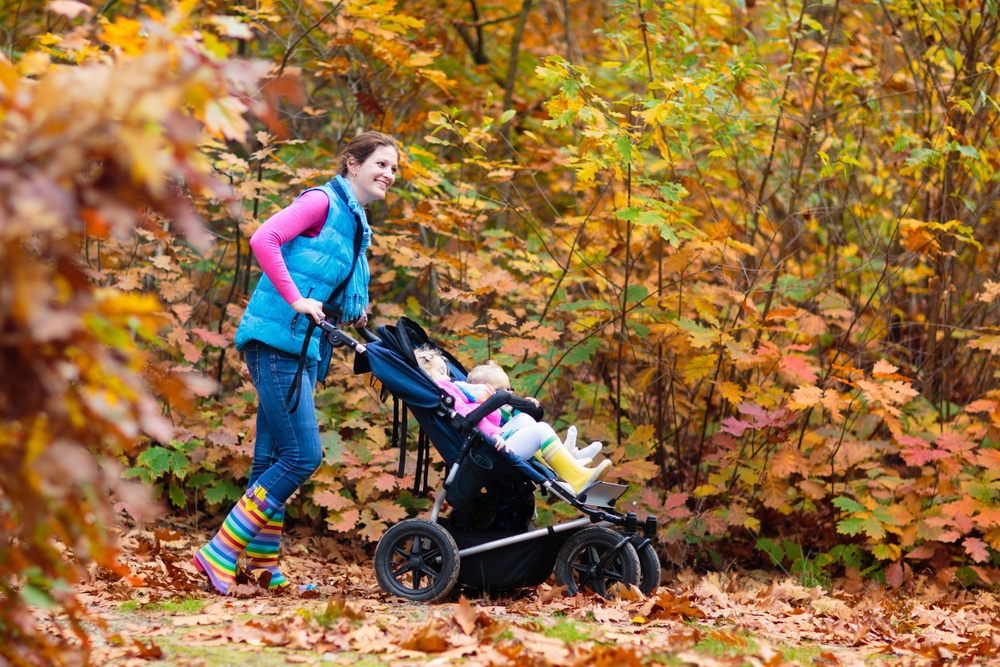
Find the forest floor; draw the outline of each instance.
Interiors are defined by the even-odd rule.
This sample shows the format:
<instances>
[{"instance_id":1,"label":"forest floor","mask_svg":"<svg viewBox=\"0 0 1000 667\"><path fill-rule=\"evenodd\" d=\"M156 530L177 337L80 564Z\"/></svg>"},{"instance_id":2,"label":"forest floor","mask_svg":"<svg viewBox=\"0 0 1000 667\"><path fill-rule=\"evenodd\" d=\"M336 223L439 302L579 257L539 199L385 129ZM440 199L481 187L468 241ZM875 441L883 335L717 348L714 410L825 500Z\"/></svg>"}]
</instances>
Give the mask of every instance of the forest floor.
<instances>
[{"instance_id":1,"label":"forest floor","mask_svg":"<svg viewBox=\"0 0 1000 667\"><path fill-rule=\"evenodd\" d=\"M780 667L786 665L855 666L961 664L989 664L1000 652L1000 595L995 587L968 589L927 578L914 578L893 590L862 580L833 582L825 587L805 585L800 578L756 572L698 573L665 569L662 585L649 598L635 592L611 601L589 595L565 596L551 581L506 598L465 597L460 591L441 604L415 603L385 595L376 582L369 554L314 534L291 535L283 554L283 569L292 580L317 582L318 591L274 595L247 583L232 598L215 595L189 562L194 549L210 537L206 531L133 528L122 535L123 559L134 573L131 582L94 569L78 592L90 615L92 663L103 665L263 666L268 665L506 665L531 667L601 665L667 665ZM57 621L49 623L50 632L66 632Z\"/></svg>"}]
</instances>

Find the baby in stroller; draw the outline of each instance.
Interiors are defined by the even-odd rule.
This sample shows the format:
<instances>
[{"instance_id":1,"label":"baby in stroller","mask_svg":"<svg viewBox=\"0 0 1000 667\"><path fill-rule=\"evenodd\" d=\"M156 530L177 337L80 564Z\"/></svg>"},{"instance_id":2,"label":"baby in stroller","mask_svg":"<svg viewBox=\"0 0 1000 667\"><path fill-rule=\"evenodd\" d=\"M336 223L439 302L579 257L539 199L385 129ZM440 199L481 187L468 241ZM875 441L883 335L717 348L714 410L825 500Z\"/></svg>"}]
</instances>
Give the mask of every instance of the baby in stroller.
<instances>
[{"instance_id":1,"label":"baby in stroller","mask_svg":"<svg viewBox=\"0 0 1000 667\"><path fill-rule=\"evenodd\" d=\"M456 385L460 388L476 402L480 403L489 397L496 390L511 391L511 382L506 372L493 359L472 368L468 373L467 382L455 381ZM587 465L601 451L602 443L596 441L581 449L576 447L577 431L575 424L568 427L563 444L574 456L581 465ZM529 414L515 410L506 404L500 408L501 418L500 424L505 437L520 428L533 424L536 420ZM538 401L531 397L525 397L537 405ZM544 462L536 451L535 458Z\"/></svg>"},{"instance_id":2,"label":"baby in stroller","mask_svg":"<svg viewBox=\"0 0 1000 667\"><path fill-rule=\"evenodd\" d=\"M554 471L578 494L593 483L605 477L612 464L606 460L592 468L580 463L572 451L568 449L548 423L536 421L526 415L515 424L516 428L501 428L501 410L494 410L477 424L483 433L493 439L496 449L510 451L525 460L539 452L543 461ZM469 394L492 395L492 390L488 385L465 383L470 386L468 394L450 378L447 362L442 354L432 346L422 346L414 351L417 362L421 369L455 400L454 410L462 415L468 415L476 408L478 401L473 399Z\"/></svg>"}]
</instances>

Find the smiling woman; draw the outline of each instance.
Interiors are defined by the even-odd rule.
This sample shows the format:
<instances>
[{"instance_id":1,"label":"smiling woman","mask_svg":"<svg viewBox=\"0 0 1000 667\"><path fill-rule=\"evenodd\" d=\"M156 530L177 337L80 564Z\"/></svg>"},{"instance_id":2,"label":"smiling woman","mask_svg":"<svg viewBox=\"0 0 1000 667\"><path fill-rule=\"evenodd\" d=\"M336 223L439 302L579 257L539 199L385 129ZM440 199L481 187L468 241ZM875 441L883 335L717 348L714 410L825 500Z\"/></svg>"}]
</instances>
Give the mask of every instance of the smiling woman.
<instances>
[{"instance_id":1,"label":"smiling woman","mask_svg":"<svg viewBox=\"0 0 1000 667\"><path fill-rule=\"evenodd\" d=\"M332 349L314 325L327 317L324 307L342 322L365 325L370 273L365 253L372 235L363 206L385 197L398 169L398 147L392 136L369 131L354 138L340 155L337 176L325 185L305 190L293 203L267 220L249 241L263 274L248 303L236 335L236 348L242 352L258 397L254 459L247 490L213 539L195 554L194 563L219 593L226 594L235 580L238 557L245 552L249 569L266 570L272 590L290 586L277 565L284 520L284 502L320 467L322 452L312 396L316 381L325 377ZM286 401L291 395L299 396L290 408Z\"/></svg>"}]
</instances>

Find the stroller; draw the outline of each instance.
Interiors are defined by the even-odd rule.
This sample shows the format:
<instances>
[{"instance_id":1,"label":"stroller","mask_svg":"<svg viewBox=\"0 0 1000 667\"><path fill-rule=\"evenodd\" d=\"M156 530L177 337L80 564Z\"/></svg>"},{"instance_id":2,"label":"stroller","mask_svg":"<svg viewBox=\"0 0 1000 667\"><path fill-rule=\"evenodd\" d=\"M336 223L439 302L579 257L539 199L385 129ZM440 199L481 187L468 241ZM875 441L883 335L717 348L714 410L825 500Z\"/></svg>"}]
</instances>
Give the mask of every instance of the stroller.
<instances>
[{"instance_id":1,"label":"stroller","mask_svg":"<svg viewBox=\"0 0 1000 667\"><path fill-rule=\"evenodd\" d=\"M532 402L505 391L498 391L465 418L453 411L453 400L417 365L414 350L431 342L421 326L402 316L395 325L379 326L376 334L365 328L356 329L366 343L359 342L327 321L320 325L332 347L348 346L355 351L354 373L369 373L382 384L382 401L390 394L397 400L396 428L402 427L400 473L402 477L406 445L406 411L410 411L420 426L422 443L429 440L443 459L448 473L428 518L406 519L390 527L379 541L374 554L374 567L379 586L387 593L413 601L430 602L445 598L457 584L482 593L498 593L539 585L553 574L569 596L584 588L605 597L613 596L615 584L634 585L647 596L660 585L660 562L652 543L658 526L653 515L640 522L636 514L615 511L614 503L628 489L627 485L597 481L576 494L556 482L556 474L541 463L496 450L490 439L475 426L484 416L505 404L541 420L542 410ZM534 528L535 490L552 495L577 509L583 516L551 527ZM447 360L452 378L465 380L466 371L452 355L438 347ZM425 483L430 452L417 449L417 476L423 466ZM399 420L398 403L404 406ZM443 514L446 501L451 512Z\"/></svg>"}]
</instances>

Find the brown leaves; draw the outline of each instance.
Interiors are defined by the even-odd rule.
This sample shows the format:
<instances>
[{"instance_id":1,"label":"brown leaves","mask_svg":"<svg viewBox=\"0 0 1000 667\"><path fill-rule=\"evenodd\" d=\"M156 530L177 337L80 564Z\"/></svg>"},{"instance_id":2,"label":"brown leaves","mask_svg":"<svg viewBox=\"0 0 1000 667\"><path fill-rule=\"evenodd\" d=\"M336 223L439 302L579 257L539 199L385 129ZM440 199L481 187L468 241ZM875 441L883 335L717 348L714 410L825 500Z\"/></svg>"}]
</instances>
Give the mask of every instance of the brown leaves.
<instances>
[{"instance_id":1,"label":"brown leaves","mask_svg":"<svg viewBox=\"0 0 1000 667\"><path fill-rule=\"evenodd\" d=\"M875 587L859 588L853 595L843 592L844 581L829 591L787 578L766 580L683 571L648 598L630 595L616 601L581 595L568 598L548 584L507 597L464 597L433 605L385 600L375 583L370 560L350 565L318 564L319 599L302 598L294 593L275 595L247 586L248 597L221 597L213 593L191 591L182 597L163 589L134 588L108 580L97 580L86 586L84 597L92 612L120 627L116 646L99 649L107 654L172 660L180 647L213 647L223 655L253 646L287 662L317 663L348 652L387 662L463 663L504 666L573 667L588 665L644 665L668 655L682 656L684 664L733 667L744 664L784 667L800 663L789 657L823 646L817 665L861 667L868 656L889 651L905 658L989 659L996 655L1000 630L994 616L1000 605L994 593L941 589L932 581L921 579L906 590L891 592ZM126 560L134 570L137 562L182 561L208 534L188 538L178 531L131 535L141 541L126 541ZM286 543L283 569L295 581L305 581L300 559L286 555L304 544L301 538ZM118 605L132 597L128 612Z\"/></svg>"}]
</instances>

